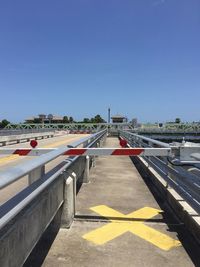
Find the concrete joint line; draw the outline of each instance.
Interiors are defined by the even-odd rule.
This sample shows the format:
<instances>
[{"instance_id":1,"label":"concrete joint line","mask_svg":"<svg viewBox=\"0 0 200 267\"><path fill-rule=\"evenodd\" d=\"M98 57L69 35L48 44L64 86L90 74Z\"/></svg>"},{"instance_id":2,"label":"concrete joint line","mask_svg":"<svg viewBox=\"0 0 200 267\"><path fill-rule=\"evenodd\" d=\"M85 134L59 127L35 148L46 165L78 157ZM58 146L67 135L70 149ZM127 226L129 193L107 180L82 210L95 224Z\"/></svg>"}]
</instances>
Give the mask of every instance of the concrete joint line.
<instances>
[{"instance_id":1,"label":"concrete joint line","mask_svg":"<svg viewBox=\"0 0 200 267\"><path fill-rule=\"evenodd\" d=\"M83 219L74 217L74 221L77 222L82 222L97 223L97 222L100 223L109 223L111 222L107 219ZM164 222L150 222L147 221L143 222L144 224L149 225L166 225L166 223ZM168 226L174 226L181 227L186 225L183 223L167 223ZM127 225L127 221L123 220L119 221L116 219L111 221L113 222L111 223L116 223L118 224L123 223L121 224L126 223ZM129 221L130 223L134 221Z\"/></svg>"}]
</instances>

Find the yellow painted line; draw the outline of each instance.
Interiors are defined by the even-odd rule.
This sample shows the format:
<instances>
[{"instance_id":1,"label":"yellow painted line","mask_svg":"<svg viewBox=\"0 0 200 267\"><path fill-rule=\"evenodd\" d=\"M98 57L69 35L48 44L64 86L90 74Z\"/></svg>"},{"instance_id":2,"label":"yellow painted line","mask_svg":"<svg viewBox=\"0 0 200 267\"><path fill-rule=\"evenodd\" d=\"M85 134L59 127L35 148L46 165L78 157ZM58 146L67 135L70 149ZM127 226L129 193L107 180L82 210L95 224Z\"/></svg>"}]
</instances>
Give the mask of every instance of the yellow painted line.
<instances>
[{"instance_id":1,"label":"yellow painted line","mask_svg":"<svg viewBox=\"0 0 200 267\"><path fill-rule=\"evenodd\" d=\"M8 156L0 158L0 165L2 165L8 162L9 161L13 161L19 158L19 155L12 155Z\"/></svg>"},{"instance_id":2,"label":"yellow painted line","mask_svg":"<svg viewBox=\"0 0 200 267\"><path fill-rule=\"evenodd\" d=\"M66 140L58 141L54 143L43 146L40 147L44 148L54 148L59 146L63 144L67 144L72 141L78 139L79 139L86 136L87 135L81 135L81 137L79 136L71 138Z\"/></svg>"},{"instance_id":3,"label":"yellow painted line","mask_svg":"<svg viewBox=\"0 0 200 267\"><path fill-rule=\"evenodd\" d=\"M151 243L157 247L163 250L167 251L182 244L179 241L172 238L144 224L145 220L147 220L157 215L162 211L149 207L145 207L131 213L125 215L109 207L104 205L99 206L93 207L91 209L102 216L107 218L112 222L108 224L94 230L84 235L83 234L83 238L94 243L98 245L102 245L110 241L127 232L130 232ZM144 221L134 221L134 219L141 219ZM128 221L124 219L128 219L126 218L133 219L133 221ZM116 219L109 219L114 217ZM117 220L118 217L121 220Z\"/></svg>"},{"instance_id":4,"label":"yellow painted line","mask_svg":"<svg viewBox=\"0 0 200 267\"><path fill-rule=\"evenodd\" d=\"M43 148L54 148L59 146L63 144L67 144L72 141L77 139L81 139L79 138L84 137L88 135L82 135L80 136L75 137L65 140L59 141L43 146L40 147ZM20 159L20 158L24 156L14 155L10 155L5 157L0 158L0 165L3 165L12 161Z\"/></svg>"},{"instance_id":5,"label":"yellow painted line","mask_svg":"<svg viewBox=\"0 0 200 267\"><path fill-rule=\"evenodd\" d=\"M172 238L167 235L160 232L142 223L134 223L134 226L129 227L129 231L134 234L158 247L163 250L167 251L171 249L172 248L180 246L181 244L179 241Z\"/></svg>"},{"instance_id":6,"label":"yellow painted line","mask_svg":"<svg viewBox=\"0 0 200 267\"><path fill-rule=\"evenodd\" d=\"M126 223L110 223L88 233L83 236L83 238L96 244L97 245L102 245L114 239L127 232L127 227Z\"/></svg>"}]
</instances>

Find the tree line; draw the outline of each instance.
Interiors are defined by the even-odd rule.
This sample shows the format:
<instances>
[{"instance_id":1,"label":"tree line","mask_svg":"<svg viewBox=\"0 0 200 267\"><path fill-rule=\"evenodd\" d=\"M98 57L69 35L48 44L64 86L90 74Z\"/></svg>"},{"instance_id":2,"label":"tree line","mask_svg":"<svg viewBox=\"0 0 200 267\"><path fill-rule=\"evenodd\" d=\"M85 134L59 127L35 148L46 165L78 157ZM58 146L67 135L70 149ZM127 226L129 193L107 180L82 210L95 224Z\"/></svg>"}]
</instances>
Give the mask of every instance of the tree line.
<instances>
[{"instance_id":1,"label":"tree line","mask_svg":"<svg viewBox=\"0 0 200 267\"><path fill-rule=\"evenodd\" d=\"M98 113L95 117L89 118L85 118L81 121L75 121L71 116L69 117L65 115L63 118L64 119L60 122L58 123L104 123L106 122Z\"/></svg>"},{"instance_id":2,"label":"tree line","mask_svg":"<svg viewBox=\"0 0 200 267\"><path fill-rule=\"evenodd\" d=\"M91 118L92 119L86 118L83 119L83 123L105 123L106 122L98 113L96 116Z\"/></svg>"},{"instance_id":3,"label":"tree line","mask_svg":"<svg viewBox=\"0 0 200 267\"><path fill-rule=\"evenodd\" d=\"M69 117L65 115L64 117L63 115L63 119L62 121L54 122L55 123L104 123L106 122L98 113L97 115L91 118L85 118L81 121L75 121L73 117L71 116L69 116ZM11 123L6 119L2 119L4 120L0 121L0 129L6 128L5 127L9 124ZM39 118L35 118L32 123L40 123L43 121ZM51 123L53 123L52 121Z\"/></svg>"},{"instance_id":4,"label":"tree line","mask_svg":"<svg viewBox=\"0 0 200 267\"><path fill-rule=\"evenodd\" d=\"M6 127L10 122L8 120L4 119L1 121L0 122L0 129L2 129Z\"/></svg>"}]
</instances>

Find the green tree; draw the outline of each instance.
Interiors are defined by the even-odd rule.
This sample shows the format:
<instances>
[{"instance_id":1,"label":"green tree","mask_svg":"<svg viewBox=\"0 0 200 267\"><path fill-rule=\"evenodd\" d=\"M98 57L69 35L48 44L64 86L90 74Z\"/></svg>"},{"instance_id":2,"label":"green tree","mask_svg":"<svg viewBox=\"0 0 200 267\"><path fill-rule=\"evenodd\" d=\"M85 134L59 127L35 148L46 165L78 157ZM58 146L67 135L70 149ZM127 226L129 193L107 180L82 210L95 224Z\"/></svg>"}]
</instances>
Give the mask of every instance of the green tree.
<instances>
[{"instance_id":1,"label":"green tree","mask_svg":"<svg viewBox=\"0 0 200 267\"><path fill-rule=\"evenodd\" d=\"M5 119L3 119L0 123L0 128L4 128L9 124L11 123L7 120Z\"/></svg>"},{"instance_id":2,"label":"green tree","mask_svg":"<svg viewBox=\"0 0 200 267\"><path fill-rule=\"evenodd\" d=\"M90 119L88 118L84 118L83 121L85 123L90 123Z\"/></svg>"},{"instance_id":3,"label":"green tree","mask_svg":"<svg viewBox=\"0 0 200 267\"><path fill-rule=\"evenodd\" d=\"M92 123L96 123L95 120L95 118L91 118L90 121Z\"/></svg>"},{"instance_id":4,"label":"green tree","mask_svg":"<svg viewBox=\"0 0 200 267\"><path fill-rule=\"evenodd\" d=\"M180 118L176 118L175 121L175 123L181 123L181 119Z\"/></svg>"},{"instance_id":5,"label":"green tree","mask_svg":"<svg viewBox=\"0 0 200 267\"><path fill-rule=\"evenodd\" d=\"M63 123L69 123L69 121L68 116L64 116L63 119Z\"/></svg>"},{"instance_id":6,"label":"green tree","mask_svg":"<svg viewBox=\"0 0 200 267\"><path fill-rule=\"evenodd\" d=\"M74 121L73 117L70 116L69 119L69 123L73 123Z\"/></svg>"},{"instance_id":7,"label":"green tree","mask_svg":"<svg viewBox=\"0 0 200 267\"><path fill-rule=\"evenodd\" d=\"M34 123L42 123L42 120L39 118L34 118L33 124Z\"/></svg>"},{"instance_id":8,"label":"green tree","mask_svg":"<svg viewBox=\"0 0 200 267\"><path fill-rule=\"evenodd\" d=\"M104 123L105 121L98 113L94 118L94 122L97 123Z\"/></svg>"}]
</instances>

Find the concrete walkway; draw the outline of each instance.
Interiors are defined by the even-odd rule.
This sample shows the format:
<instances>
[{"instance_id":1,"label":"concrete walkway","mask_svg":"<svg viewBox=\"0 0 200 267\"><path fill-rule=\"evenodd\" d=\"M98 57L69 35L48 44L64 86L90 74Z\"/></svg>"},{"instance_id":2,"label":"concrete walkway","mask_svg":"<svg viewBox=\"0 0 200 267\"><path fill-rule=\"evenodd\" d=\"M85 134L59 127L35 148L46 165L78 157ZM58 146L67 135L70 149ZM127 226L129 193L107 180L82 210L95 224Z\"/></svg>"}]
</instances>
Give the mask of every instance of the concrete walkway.
<instances>
[{"instance_id":1,"label":"concrete walkway","mask_svg":"<svg viewBox=\"0 0 200 267\"><path fill-rule=\"evenodd\" d=\"M58 234L42 266L45 267L62 267L71 266L78 267L111 266L116 267L121 266L125 267L136 266L174 266L179 267L195 266L184 247L188 250L192 250L191 244L184 245L184 233L183 225L174 218L167 211L161 212L163 208L162 203L158 203L133 164L130 158L125 156L99 157L96 161L96 167L92 169L89 184L84 184L77 195L76 218L70 230L61 229ZM107 147L118 147L118 138L108 138L105 145Z\"/></svg>"}]
</instances>

